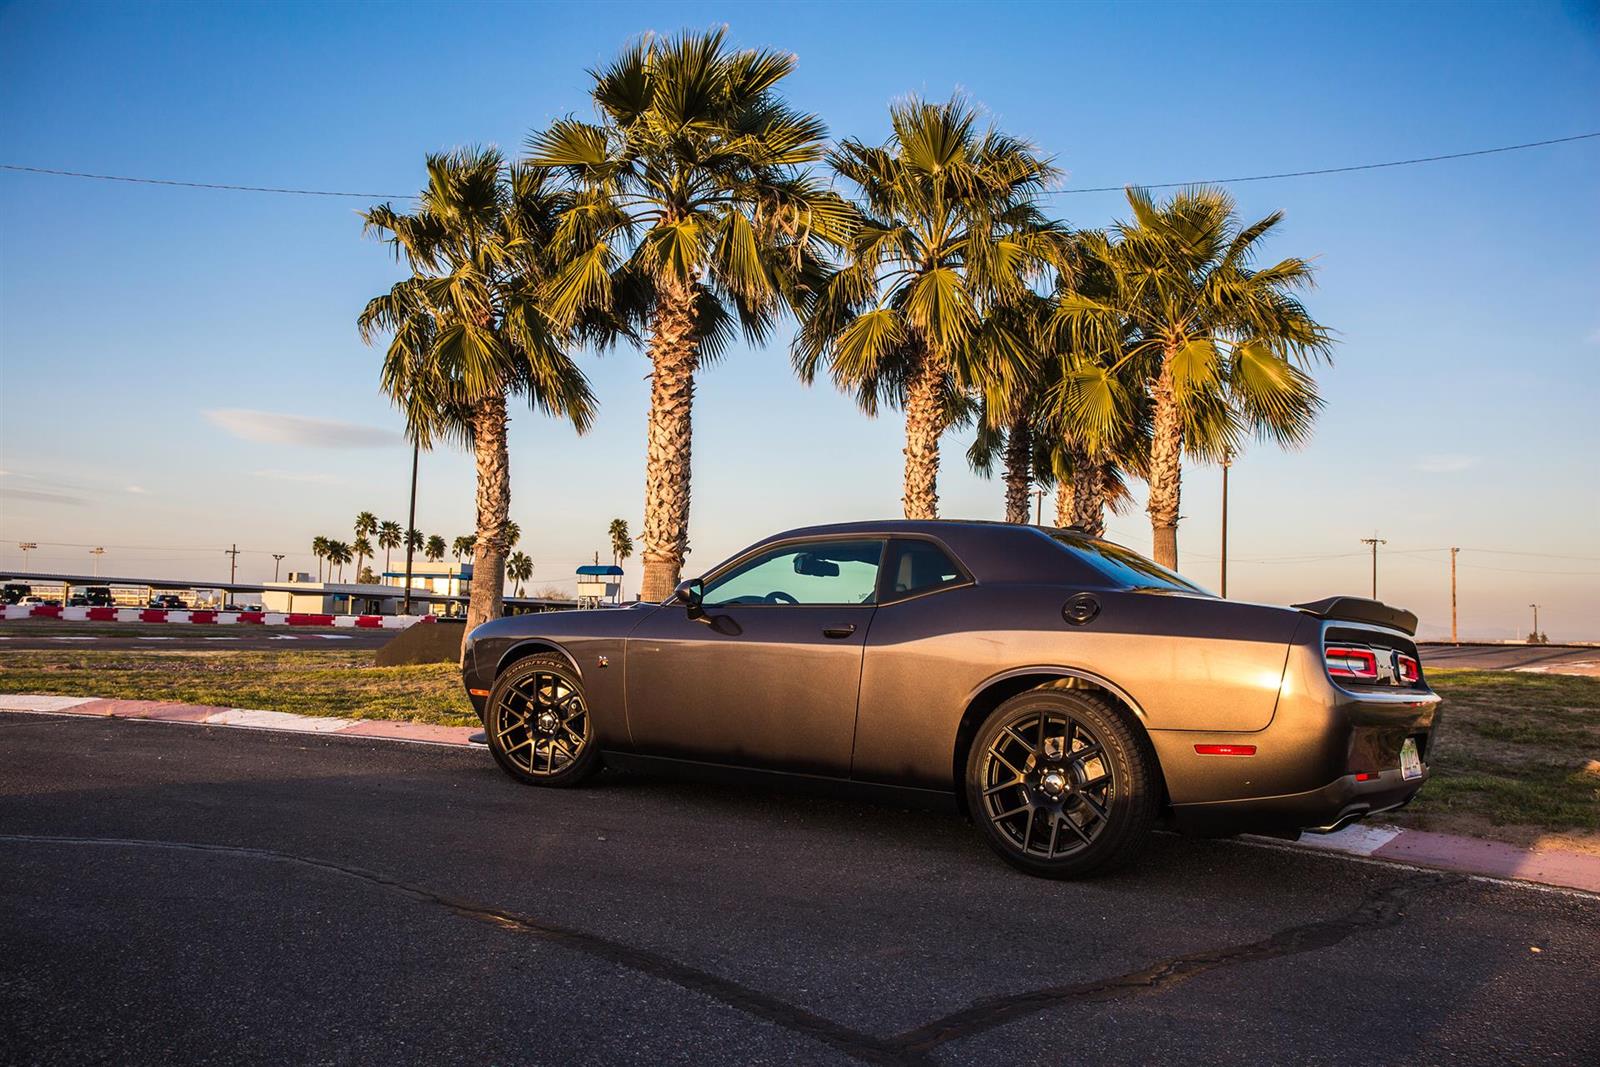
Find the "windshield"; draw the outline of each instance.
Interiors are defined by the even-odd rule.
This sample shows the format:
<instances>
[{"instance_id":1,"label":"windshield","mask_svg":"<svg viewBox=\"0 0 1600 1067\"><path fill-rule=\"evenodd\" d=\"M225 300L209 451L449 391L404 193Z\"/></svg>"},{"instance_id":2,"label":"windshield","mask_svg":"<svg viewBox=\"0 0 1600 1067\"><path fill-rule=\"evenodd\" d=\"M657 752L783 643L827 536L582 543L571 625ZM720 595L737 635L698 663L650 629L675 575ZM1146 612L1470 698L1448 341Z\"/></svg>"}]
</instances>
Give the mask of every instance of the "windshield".
<instances>
[{"instance_id":1,"label":"windshield","mask_svg":"<svg viewBox=\"0 0 1600 1067\"><path fill-rule=\"evenodd\" d=\"M1112 543L1065 531L1058 531L1047 536L1107 577L1110 581L1132 588L1173 590L1210 596L1209 592L1179 575L1132 551Z\"/></svg>"}]
</instances>

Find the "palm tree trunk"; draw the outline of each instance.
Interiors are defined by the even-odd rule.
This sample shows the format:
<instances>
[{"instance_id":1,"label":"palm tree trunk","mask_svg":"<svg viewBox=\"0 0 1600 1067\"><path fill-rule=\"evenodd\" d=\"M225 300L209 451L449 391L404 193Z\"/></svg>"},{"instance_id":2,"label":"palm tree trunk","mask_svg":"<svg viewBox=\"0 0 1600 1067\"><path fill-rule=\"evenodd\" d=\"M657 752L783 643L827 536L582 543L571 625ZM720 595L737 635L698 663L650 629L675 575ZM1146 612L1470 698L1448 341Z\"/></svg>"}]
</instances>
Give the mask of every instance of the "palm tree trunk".
<instances>
[{"instance_id":1,"label":"palm tree trunk","mask_svg":"<svg viewBox=\"0 0 1600 1067\"><path fill-rule=\"evenodd\" d=\"M691 478L692 409L698 342L694 329L694 288L663 286L658 295L649 348L653 369L647 437L646 495L642 541L643 574L641 600L659 602L670 597L679 581L688 543Z\"/></svg>"},{"instance_id":2,"label":"palm tree trunk","mask_svg":"<svg viewBox=\"0 0 1600 1067\"><path fill-rule=\"evenodd\" d=\"M1032 482L1031 470L1032 450L1033 446L1031 428L1026 418L1017 418L1008 429L1004 476L1007 523L1026 524L1031 521L1029 496Z\"/></svg>"},{"instance_id":3,"label":"palm tree trunk","mask_svg":"<svg viewBox=\"0 0 1600 1067\"><path fill-rule=\"evenodd\" d=\"M1173 570L1178 569L1177 532L1180 503L1182 441L1182 421L1174 390L1172 363L1177 349L1169 346L1164 352L1160 371L1153 390L1153 438L1151 443L1148 512L1152 525L1154 559L1158 564Z\"/></svg>"},{"instance_id":4,"label":"palm tree trunk","mask_svg":"<svg viewBox=\"0 0 1600 1067\"><path fill-rule=\"evenodd\" d=\"M938 515L937 477L939 466L939 442L943 428L943 413L940 394L943 381L943 364L929 347L924 346L907 383L905 428L906 438L903 495L904 516L908 519L936 519Z\"/></svg>"},{"instance_id":5,"label":"palm tree trunk","mask_svg":"<svg viewBox=\"0 0 1600 1067\"><path fill-rule=\"evenodd\" d=\"M1104 533L1104 492L1105 468L1104 463L1093 460L1086 455L1074 456L1072 477L1074 506L1072 524L1094 537L1102 537Z\"/></svg>"},{"instance_id":6,"label":"palm tree trunk","mask_svg":"<svg viewBox=\"0 0 1600 1067\"><path fill-rule=\"evenodd\" d=\"M500 616L503 607L506 527L509 518L510 492L506 399L502 394L479 401L473 413L476 472L476 499L478 522L474 572L470 588L464 639L477 625Z\"/></svg>"},{"instance_id":7,"label":"palm tree trunk","mask_svg":"<svg viewBox=\"0 0 1600 1067\"><path fill-rule=\"evenodd\" d=\"M1072 525L1075 503L1073 493L1073 484L1070 478L1062 477L1057 480L1057 488L1055 522L1056 527L1063 528Z\"/></svg>"}]
</instances>

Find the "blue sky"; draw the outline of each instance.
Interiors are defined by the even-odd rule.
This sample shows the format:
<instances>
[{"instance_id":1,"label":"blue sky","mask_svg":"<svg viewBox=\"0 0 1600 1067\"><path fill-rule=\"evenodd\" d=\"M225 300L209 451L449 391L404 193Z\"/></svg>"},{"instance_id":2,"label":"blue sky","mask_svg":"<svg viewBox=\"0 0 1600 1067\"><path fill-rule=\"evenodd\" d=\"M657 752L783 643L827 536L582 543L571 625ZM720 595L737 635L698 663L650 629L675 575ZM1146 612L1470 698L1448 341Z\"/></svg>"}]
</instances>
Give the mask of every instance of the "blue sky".
<instances>
[{"instance_id":1,"label":"blue sky","mask_svg":"<svg viewBox=\"0 0 1600 1067\"><path fill-rule=\"evenodd\" d=\"M639 31L728 24L734 42L795 51L790 100L825 117L833 135L881 139L891 98L965 90L1009 131L1036 141L1068 174L1055 207L1074 226L1106 225L1122 210L1120 194L1073 194L1071 188L1226 177L1432 155L1600 130L1600 19L1592 5L760 5L752 4L464 5L10 5L0 11L0 162L115 174L396 194L416 190L423 153L468 143L519 149L530 128L588 107L586 73ZM1310 446L1293 454L1258 446L1233 468L1231 594L1276 602L1368 588L1362 536L1387 537L1379 593L1418 611L1429 634L1448 627L1448 545L1460 545L1462 629L1484 637L1525 630L1532 600L1552 638L1600 638L1600 372L1600 140L1457 162L1233 186L1245 216L1288 212L1268 253L1316 256L1321 282L1308 304L1341 338L1332 366L1318 373L1329 405ZM270 577L273 550L307 570L313 534L345 535L358 508L403 520L408 459L353 323L360 306L398 276L383 248L361 237L356 200L162 188L0 172L0 562L16 565L18 540L46 542L30 559L36 570L87 567L87 544L106 545L105 570L221 577L235 541L243 577ZM738 350L703 374L697 395L691 573L772 530L807 522L897 514L901 462L898 418L866 419L828 386L801 387L791 375L785 332L760 351ZM512 426L514 509L540 585L569 583L573 567L603 545L608 519L641 515L647 363L635 350L585 360L603 409L588 437L526 412ZM473 473L465 455L424 456L418 526L450 538L470 530ZM1215 586L1219 475L1198 466L1185 475L1182 569ZM1002 489L965 469L966 434L947 437L941 496L948 517L1000 517ZM1110 526L1132 548L1150 548L1142 500Z\"/></svg>"}]
</instances>

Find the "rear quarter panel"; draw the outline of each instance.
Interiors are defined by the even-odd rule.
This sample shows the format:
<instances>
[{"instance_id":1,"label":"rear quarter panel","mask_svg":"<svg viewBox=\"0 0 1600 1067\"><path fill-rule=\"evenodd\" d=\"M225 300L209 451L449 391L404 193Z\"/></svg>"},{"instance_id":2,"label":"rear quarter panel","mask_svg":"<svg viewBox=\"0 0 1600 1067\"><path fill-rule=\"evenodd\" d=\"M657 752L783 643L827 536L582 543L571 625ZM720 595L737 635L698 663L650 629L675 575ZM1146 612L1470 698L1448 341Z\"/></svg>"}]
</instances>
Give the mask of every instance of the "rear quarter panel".
<instances>
[{"instance_id":1,"label":"rear quarter panel","mask_svg":"<svg viewBox=\"0 0 1600 1067\"><path fill-rule=\"evenodd\" d=\"M972 699L996 679L1020 672L1074 671L1103 680L1127 696L1149 730L1240 733L1263 730L1272 722L1290 643L1302 616L1289 610L1188 595L1092 589L1102 609L1086 626L1069 625L1062 616L1063 604L1084 587L986 583L881 606L875 616L864 661L853 774L858 779L937 788L952 786L953 748L962 716Z\"/></svg>"}]
</instances>

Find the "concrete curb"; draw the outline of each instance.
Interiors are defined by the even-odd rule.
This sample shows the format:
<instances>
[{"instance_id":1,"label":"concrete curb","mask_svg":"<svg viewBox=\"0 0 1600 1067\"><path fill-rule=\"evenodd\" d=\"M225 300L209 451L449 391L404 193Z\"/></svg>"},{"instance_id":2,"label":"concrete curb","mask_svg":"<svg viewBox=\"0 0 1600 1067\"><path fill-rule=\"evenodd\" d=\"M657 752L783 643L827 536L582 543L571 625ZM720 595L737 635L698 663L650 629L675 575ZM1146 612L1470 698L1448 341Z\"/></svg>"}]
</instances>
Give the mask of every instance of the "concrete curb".
<instances>
[{"instance_id":1,"label":"concrete curb","mask_svg":"<svg viewBox=\"0 0 1600 1067\"><path fill-rule=\"evenodd\" d=\"M362 720L334 717L318 717L271 711L194 705L157 701L35 695L0 695L0 711L110 718L349 736L438 745L467 746L477 728L447 726L391 720Z\"/></svg>"},{"instance_id":2,"label":"concrete curb","mask_svg":"<svg viewBox=\"0 0 1600 1067\"><path fill-rule=\"evenodd\" d=\"M1600 894L1600 856L1556 849L1530 849L1495 841L1374 824L1356 824L1331 835L1306 835L1293 844L1271 839L1254 839L1276 847L1315 851ZM247 709L201 706L169 702L41 695L0 695L0 712L80 716L307 733L458 747L468 747L476 727L451 727L391 720L356 720Z\"/></svg>"}]
</instances>

